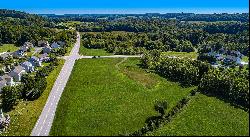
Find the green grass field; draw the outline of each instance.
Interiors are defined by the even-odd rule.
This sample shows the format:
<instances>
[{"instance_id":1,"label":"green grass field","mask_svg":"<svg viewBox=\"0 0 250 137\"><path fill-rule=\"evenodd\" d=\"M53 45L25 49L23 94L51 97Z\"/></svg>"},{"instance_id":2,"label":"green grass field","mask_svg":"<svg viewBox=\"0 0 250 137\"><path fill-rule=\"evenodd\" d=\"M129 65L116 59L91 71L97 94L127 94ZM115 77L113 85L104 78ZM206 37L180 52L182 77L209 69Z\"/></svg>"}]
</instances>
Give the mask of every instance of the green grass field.
<instances>
[{"instance_id":1,"label":"green grass field","mask_svg":"<svg viewBox=\"0 0 250 137\"><path fill-rule=\"evenodd\" d=\"M11 52L13 52L19 49L20 48L13 45L15 44L2 44L4 45L0 46L0 53L5 52L7 52L9 50Z\"/></svg>"},{"instance_id":2,"label":"green grass field","mask_svg":"<svg viewBox=\"0 0 250 137\"><path fill-rule=\"evenodd\" d=\"M59 66L52 71L47 78L47 87L43 93L37 100L33 101L21 101L16 107L15 105L15 109L9 112L11 119L11 123L6 133L0 135L17 136L29 136L31 132L35 125L35 124L39 117L47 100L47 99L57 77L59 74L64 63L64 60L60 60L59 65Z\"/></svg>"},{"instance_id":3,"label":"green grass field","mask_svg":"<svg viewBox=\"0 0 250 137\"><path fill-rule=\"evenodd\" d=\"M247 62L249 62L249 57L248 56L244 56L242 59L242 61Z\"/></svg>"},{"instance_id":4,"label":"green grass field","mask_svg":"<svg viewBox=\"0 0 250 137\"><path fill-rule=\"evenodd\" d=\"M112 54L107 52L103 49L90 49L86 48L83 46L81 46L79 52L79 54L87 56L103 56L112 55Z\"/></svg>"},{"instance_id":5,"label":"green grass field","mask_svg":"<svg viewBox=\"0 0 250 137\"><path fill-rule=\"evenodd\" d=\"M171 51L169 52L163 52L162 55L171 56L182 57L186 58L197 59L198 55L196 52L189 52L191 53L183 52L175 52Z\"/></svg>"},{"instance_id":6,"label":"green grass field","mask_svg":"<svg viewBox=\"0 0 250 137\"><path fill-rule=\"evenodd\" d=\"M153 106L154 106L156 100L167 100L169 104L169 108L173 107L182 97L186 96L194 88L183 88L179 86L179 84L167 81L154 74L147 73L135 66L139 60L137 59L129 59L119 66L116 65L123 60L121 59L83 59L77 61L58 105L53 125L51 130L50 135L115 135L131 133L143 127L145 120L149 117L158 115ZM146 83L151 84L150 88L144 85Z\"/></svg>"},{"instance_id":7,"label":"green grass field","mask_svg":"<svg viewBox=\"0 0 250 137\"><path fill-rule=\"evenodd\" d=\"M181 113L177 115L177 117L173 119L171 123L167 124L163 127L148 135L153 136L245 136L249 135L249 113L237 108L235 108L224 102L213 97L209 97L202 94L199 94L193 98L188 105Z\"/></svg>"}]
</instances>

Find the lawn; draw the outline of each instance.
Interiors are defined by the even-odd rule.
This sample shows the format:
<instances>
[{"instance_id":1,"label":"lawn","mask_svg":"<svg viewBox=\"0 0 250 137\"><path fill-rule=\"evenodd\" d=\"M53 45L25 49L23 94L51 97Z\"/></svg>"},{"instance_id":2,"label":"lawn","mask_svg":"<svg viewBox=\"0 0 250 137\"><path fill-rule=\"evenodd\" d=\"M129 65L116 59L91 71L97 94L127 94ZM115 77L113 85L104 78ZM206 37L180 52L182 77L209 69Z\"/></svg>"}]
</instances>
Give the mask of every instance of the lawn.
<instances>
[{"instance_id":1,"label":"lawn","mask_svg":"<svg viewBox=\"0 0 250 137\"><path fill-rule=\"evenodd\" d=\"M182 57L186 58L197 59L198 55L196 52L188 52L190 53L186 52L176 52L170 51L168 52L163 52L162 55L171 56Z\"/></svg>"},{"instance_id":2,"label":"lawn","mask_svg":"<svg viewBox=\"0 0 250 137\"><path fill-rule=\"evenodd\" d=\"M17 47L13 44L2 44L4 45L0 46L0 53L5 52L7 52L9 50L11 52L13 52L19 49L19 47Z\"/></svg>"},{"instance_id":3,"label":"lawn","mask_svg":"<svg viewBox=\"0 0 250 137\"><path fill-rule=\"evenodd\" d=\"M83 46L81 46L79 52L79 54L87 56L103 56L112 55L112 53L109 53L107 52L103 49L90 49L86 48Z\"/></svg>"},{"instance_id":4,"label":"lawn","mask_svg":"<svg viewBox=\"0 0 250 137\"><path fill-rule=\"evenodd\" d=\"M57 109L55 117L50 134L51 135L84 135L88 136L93 135L115 135L131 133L143 127L146 119L152 116L158 115L154 110L153 106L154 106L156 100L167 100L169 104L169 108L173 107L180 99L188 94L192 88L183 88L179 86L179 84L167 81L154 74L147 73L136 66L139 60L137 59L129 59L119 66L115 65L124 59L83 59L81 60L77 60L69 80L60 100ZM144 85L146 83L151 84L150 88Z\"/></svg>"},{"instance_id":5,"label":"lawn","mask_svg":"<svg viewBox=\"0 0 250 137\"><path fill-rule=\"evenodd\" d=\"M62 23L60 24L70 27L74 27L78 24L79 24L83 23L79 21L67 21L69 22Z\"/></svg>"},{"instance_id":6,"label":"lawn","mask_svg":"<svg viewBox=\"0 0 250 137\"><path fill-rule=\"evenodd\" d=\"M15 109L9 112L11 119L11 121L10 128L8 128L8 132L0 135L17 136L28 136L30 135L33 128L40 115L47 100L47 99L57 77L59 74L64 63L64 60L60 60L59 65L59 66L52 71L47 78L47 83L48 83L47 87L43 93L37 100L33 101L21 101L15 108Z\"/></svg>"},{"instance_id":7,"label":"lawn","mask_svg":"<svg viewBox=\"0 0 250 137\"><path fill-rule=\"evenodd\" d=\"M249 136L249 113L242 110L238 108L235 108L224 102L213 97L209 97L202 94L199 94L193 98L188 105L181 113L177 115L177 117L172 120L172 122L159 129L152 133L147 135L154 136Z\"/></svg>"},{"instance_id":8,"label":"lawn","mask_svg":"<svg viewBox=\"0 0 250 137\"><path fill-rule=\"evenodd\" d=\"M249 62L249 57L247 56L243 56L242 61L247 62Z\"/></svg>"}]
</instances>

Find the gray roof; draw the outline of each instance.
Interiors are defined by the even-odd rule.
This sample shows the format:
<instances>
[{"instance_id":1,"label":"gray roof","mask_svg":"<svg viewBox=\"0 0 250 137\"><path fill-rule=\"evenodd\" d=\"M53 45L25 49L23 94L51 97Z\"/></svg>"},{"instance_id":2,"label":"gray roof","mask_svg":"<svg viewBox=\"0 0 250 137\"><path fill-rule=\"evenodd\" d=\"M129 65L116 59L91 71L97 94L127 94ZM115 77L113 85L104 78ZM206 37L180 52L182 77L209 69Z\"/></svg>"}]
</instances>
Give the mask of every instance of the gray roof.
<instances>
[{"instance_id":1,"label":"gray roof","mask_svg":"<svg viewBox=\"0 0 250 137\"><path fill-rule=\"evenodd\" d=\"M39 58L35 56L32 56L30 59L34 60L39 61Z\"/></svg>"},{"instance_id":2,"label":"gray roof","mask_svg":"<svg viewBox=\"0 0 250 137\"><path fill-rule=\"evenodd\" d=\"M4 80L9 78L13 78L12 77L6 74L2 76L1 75L0 80Z\"/></svg>"},{"instance_id":3,"label":"gray roof","mask_svg":"<svg viewBox=\"0 0 250 137\"><path fill-rule=\"evenodd\" d=\"M25 42L24 45L24 46L33 47L33 44L29 42Z\"/></svg>"},{"instance_id":4,"label":"gray roof","mask_svg":"<svg viewBox=\"0 0 250 137\"><path fill-rule=\"evenodd\" d=\"M24 62L22 62L21 65L24 65L29 66L33 64L27 61Z\"/></svg>"},{"instance_id":5,"label":"gray roof","mask_svg":"<svg viewBox=\"0 0 250 137\"><path fill-rule=\"evenodd\" d=\"M48 54L46 53L39 55L39 59L40 58L48 57Z\"/></svg>"},{"instance_id":6,"label":"gray roof","mask_svg":"<svg viewBox=\"0 0 250 137\"><path fill-rule=\"evenodd\" d=\"M16 73L19 73L23 70L25 69L21 66L19 65L17 66L16 66L14 70L11 70Z\"/></svg>"},{"instance_id":7,"label":"gray roof","mask_svg":"<svg viewBox=\"0 0 250 137\"><path fill-rule=\"evenodd\" d=\"M4 87L6 85L7 81L5 80L1 80L0 83L0 88Z\"/></svg>"},{"instance_id":8,"label":"gray roof","mask_svg":"<svg viewBox=\"0 0 250 137\"><path fill-rule=\"evenodd\" d=\"M5 58L9 56L11 54L7 52L8 53L1 54L0 57Z\"/></svg>"}]
</instances>

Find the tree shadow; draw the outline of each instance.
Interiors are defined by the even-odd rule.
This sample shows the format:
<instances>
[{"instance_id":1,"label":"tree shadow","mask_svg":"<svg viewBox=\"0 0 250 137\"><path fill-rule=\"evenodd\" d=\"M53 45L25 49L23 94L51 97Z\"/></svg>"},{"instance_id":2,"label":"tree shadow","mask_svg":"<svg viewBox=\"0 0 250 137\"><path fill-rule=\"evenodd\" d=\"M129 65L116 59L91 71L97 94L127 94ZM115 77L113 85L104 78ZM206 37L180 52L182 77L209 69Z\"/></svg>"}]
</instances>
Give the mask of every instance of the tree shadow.
<instances>
[{"instance_id":1,"label":"tree shadow","mask_svg":"<svg viewBox=\"0 0 250 137\"><path fill-rule=\"evenodd\" d=\"M230 106L233 106L235 108L241 109L245 111L245 112L249 112L249 106L245 106L241 105L234 101L227 99L226 99L221 96L216 95L202 92L200 92L200 93L209 97L213 97L217 99L221 100L226 103L230 104Z\"/></svg>"}]
</instances>

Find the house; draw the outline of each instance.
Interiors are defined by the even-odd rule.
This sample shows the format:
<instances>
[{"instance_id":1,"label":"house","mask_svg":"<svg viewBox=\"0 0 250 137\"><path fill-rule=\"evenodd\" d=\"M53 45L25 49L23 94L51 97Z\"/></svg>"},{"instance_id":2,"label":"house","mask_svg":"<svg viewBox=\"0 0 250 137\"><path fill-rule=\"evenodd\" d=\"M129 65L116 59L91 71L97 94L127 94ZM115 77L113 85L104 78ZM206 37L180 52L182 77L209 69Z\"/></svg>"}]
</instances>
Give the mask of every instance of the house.
<instances>
[{"instance_id":1,"label":"house","mask_svg":"<svg viewBox=\"0 0 250 137\"><path fill-rule=\"evenodd\" d=\"M224 63L235 63L239 65L241 64L241 58L239 57L229 55L228 54L224 60L223 59Z\"/></svg>"},{"instance_id":2,"label":"house","mask_svg":"<svg viewBox=\"0 0 250 137\"><path fill-rule=\"evenodd\" d=\"M236 63L237 65L241 65L241 58L240 57L236 57Z\"/></svg>"},{"instance_id":3,"label":"house","mask_svg":"<svg viewBox=\"0 0 250 137\"><path fill-rule=\"evenodd\" d=\"M52 49L50 46L47 46L43 48L43 53L50 53Z\"/></svg>"},{"instance_id":4,"label":"house","mask_svg":"<svg viewBox=\"0 0 250 137\"><path fill-rule=\"evenodd\" d=\"M57 42L61 47L65 45L66 43L62 41L59 41Z\"/></svg>"},{"instance_id":5,"label":"house","mask_svg":"<svg viewBox=\"0 0 250 137\"><path fill-rule=\"evenodd\" d=\"M44 40L40 40L42 41L38 41L38 46L40 47L44 47L49 46L49 42Z\"/></svg>"},{"instance_id":6,"label":"house","mask_svg":"<svg viewBox=\"0 0 250 137\"><path fill-rule=\"evenodd\" d=\"M51 45L51 48L54 49L60 48L61 46L55 42L54 41Z\"/></svg>"},{"instance_id":7,"label":"house","mask_svg":"<svg viewBox=\"0 0 250 137\"><path fill-rule=\"evenodd\" d=\"M6 85L13 86L14 85L13 78L7 74L4 75L0 77L0 81L6 80L4 81L6 81Z\"/></svg>"},{"instance_id":8,"label":"house","mask_svg":"<svg viewBox=\"0 0 250 137\"><path fill-rule=\"evenodd\" d=\"M32 43L28 42L25 42L21 48L19 49L22 50L25 52L29 49L34 47Z\"/></svg>"},{"instance_id":9,"label":"house","mask_svg":"<svg viewBox=\"0 0 250 137\"><path fill-rule=\"evenodd\" d=\"M24 51L22 50L18 50L12 53L13 58L14 57L17 58L19 58L24 56Z\"/></svg>"},{"instance_id":10,"label":"house","mask_svg":"<svg viewBox=\"0 0 250 137\"><path fill-rule=\"evenodd\" d=\"M11 55L11 53L7 52L0 54L0 60L4 61L4 60L8 59Z\"/></svg>"},{"instance_id":11,"label":"house","mask_svg":"<svg viewBox=\"0 0 250 137\"><path fill-rule=\"evenodd\" d=\"M26 73L25 69L21 66L19 66L21 65L17 66L13 69L15 70L12 70L9 74L10 76L14 78L14 80L19 81L21 81L21 76L25 73Z\"/></svg>"},{"instance_id":12,"label":"house","mask_svg":"<svg viewBox=\"0 0 250 137\"><path fill-rule=\"evenodd\" d=\"M34 70L34 66L32 65L33 64L27 61L23 62L20 64L23 68L24 68L26 72L33 72Z\"/></svg>"},{"instance_id":13,"label":"house","mask_svg":"<svg viewBox=\"0 0 250 137\"><path fill-rule=\"evenodd\" d=\"M49 61L50 59L49 55L46 53L39 55L39 57L40 61L45 62Z\"/></svg>"},{"instance_id":14,"label":"house","mask_svg":"<svg viewBox=\"0 0 250 137\"><path fill-rule=\"evenodd\" d=\"M37 57L36 56L32 56L31 59L30 57L28 61L34 66L41 66L42 65L42 61Z\"/></svg>"},{"instance_id":15,"label":"house","mask_svg":"<svg viewBox=\"0 0 250 137\"><path fill-rule=\"evenodd\" d=\"M243 55L238 51L232 50L231 53L232 56L234 56L242 58Z\"/></svg>"},{"instance_id":16,"label":"house","mask_svg":"<svg viewBox=\"0 0 250 137\"><path fill-rule=\"evenodd\" d=\"M225 54L227 52L223 47L219 49L219 53L221 54Z\"/></svg>"},{"instance_id":17,"label":"house","mask_svg":"<svg viewBox=\"0 0 250 137\"><path fill-rule=\"evenodd\" d=\"M216 60L221 61L224 59L221 54L216 54L215 56Z\"/></svg>"}]
</instances>

